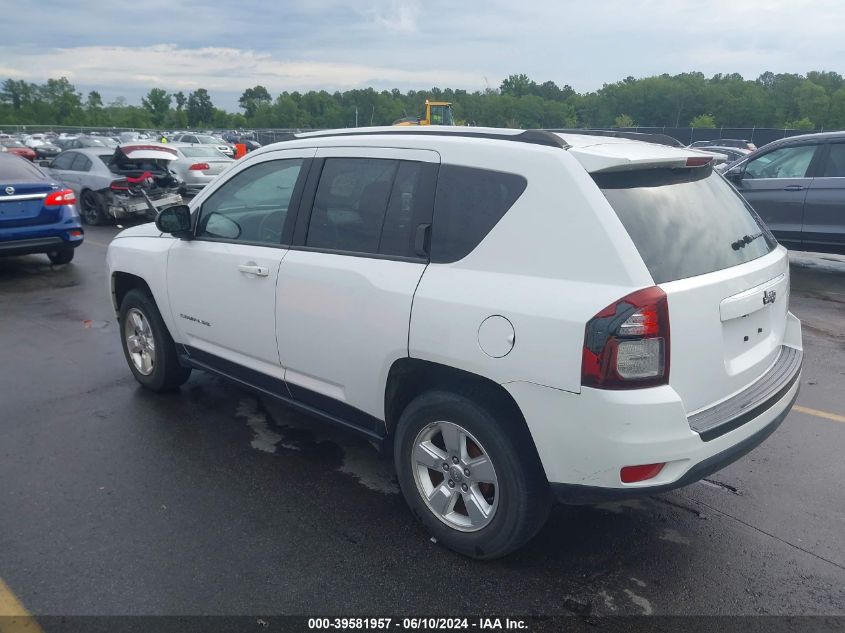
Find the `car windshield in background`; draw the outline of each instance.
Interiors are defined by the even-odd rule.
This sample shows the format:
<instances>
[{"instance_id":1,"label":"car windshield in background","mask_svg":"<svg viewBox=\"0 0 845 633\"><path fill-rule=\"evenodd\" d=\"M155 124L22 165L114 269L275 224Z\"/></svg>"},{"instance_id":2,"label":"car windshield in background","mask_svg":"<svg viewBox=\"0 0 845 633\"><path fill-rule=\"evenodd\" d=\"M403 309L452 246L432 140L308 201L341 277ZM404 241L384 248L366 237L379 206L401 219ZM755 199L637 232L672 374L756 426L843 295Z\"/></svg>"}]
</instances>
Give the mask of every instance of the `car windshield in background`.
<instances>
[{"instance_id":1,"label":"car windshield in background","mask_svg":"<svg viewBox=\"0 0 845 633\"><path fill-rule=\"evenodd\" d=\"M192 158L197 157L220 158L225 158L225 156L214 147L202 147L192 146L190 147L180 147L179 150L184 156Z\"/></svg>"},{"instance_id":2,"label":"car windshield in background","mask_svg":"<svg viewBox=\"0 0 845 633\"><path fill-rule=\"evenodd\" d=\"M223 141L210 136L202 135L197 135L197 139L199 143L208 144L223 144Z\"/></svg>"},{"instance_id":3,"label":"car windshield in background","mask_svg":"<svg viewBox=\"0 0 845 633\"><path fill-rule=\"evenodd\" d=\"M116 147L117 143L109 139L93 138L88 138L82 141L84 145L94 147Z\"/></svg>"},{"instance_id":4,"label":"car windshield in background","mask_svg":"<svg viewBox=\"0 0 845 633\"><path fill-rule=\"evenodd\" d=\"M772 251L777 243L742 198L710 167L694 169L657 169L628 172L596 173L593 177L628 232L656 283L663 283L725 269L756 259Z\"/></svg>"},{"instance_id":5,"label":"car windshield in background","mask_svg":"<svg viewBox=\"0 0 845 633\"><path fill-rule=\"evenodd\" d=\"M6 147L11 148L22 148L26 146L21 143L16 141L10 140L2 140L0 143Z\"/></svg>"}]
</instances>

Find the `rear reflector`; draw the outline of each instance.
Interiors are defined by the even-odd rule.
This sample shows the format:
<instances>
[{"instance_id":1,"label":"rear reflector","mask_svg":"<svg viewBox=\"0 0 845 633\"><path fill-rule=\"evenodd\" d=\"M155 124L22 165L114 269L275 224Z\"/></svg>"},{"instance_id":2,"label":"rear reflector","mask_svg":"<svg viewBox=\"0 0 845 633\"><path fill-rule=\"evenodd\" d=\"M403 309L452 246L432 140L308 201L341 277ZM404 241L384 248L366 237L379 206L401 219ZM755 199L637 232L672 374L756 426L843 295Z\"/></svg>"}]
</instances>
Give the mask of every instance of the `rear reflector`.
<instances>
[{"instance_id":1,"label":"rear reflector","mask_svg":"<svg viewBox=\"0 0 845 633\"><path fill-rule=\"evenodd\" d=\"M209 170L211 166L207 163L195 163L195 164L190 165L189 170L202 171Z\"/></svg>"},{"instance_id":2,"label":"rear reflector","mask_svg":"<svg viewBox=\"0 0 845 633\"><path fill-rule=\"evenodd\" d=\"M656 464L651 464L623 467L620 472L620 478L623 483L634 483L644 481L653 478L658 475L666 463L658 463Z\"/></svg>"},{"instance_id":3,"label":"rear reflector","mask_svg":"<svg viewBox=\"0 0 845 633\"><path fill-rule=\"evenodd\" d=\"M70 189L65 189L63 190L55 191L47 196L44 201L44 206L59 206L75 204L76 202L76 198L74 192Z\"/></svg>"},{"instance_id":4,"label":"rear reflector","mask_svg":"<svg viewBox=\"0 0 845 633\"><path fill-rule=\"evenodd\" d=\"M686 160L686 167L700 167L708 164L714 160L713 156L706 157L702 156L703 157L691 157Z\"/></svg>"}]
</instances>

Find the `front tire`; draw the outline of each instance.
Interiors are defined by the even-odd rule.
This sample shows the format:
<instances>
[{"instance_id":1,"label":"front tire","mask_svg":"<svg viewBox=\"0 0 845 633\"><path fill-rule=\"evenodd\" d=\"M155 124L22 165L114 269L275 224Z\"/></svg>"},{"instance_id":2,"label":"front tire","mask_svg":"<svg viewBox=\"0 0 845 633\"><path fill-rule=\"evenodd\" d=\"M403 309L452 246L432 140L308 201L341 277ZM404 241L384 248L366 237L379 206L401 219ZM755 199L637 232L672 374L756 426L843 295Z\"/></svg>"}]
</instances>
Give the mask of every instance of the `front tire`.
<instances>
[{"instance_id":1,"label":"front tire","mask_svg":"<svg viewBox=\"0 0 845 633\"><path fill-rule=\"evenodd\" d=\"M473 558L488 559L501 557L521 547L537 533L547 518L550 505L549 488L530 436L520 420L511 419L505 412L508 408L487 406L484 399L443 391L432 391L419 396L408 405L398 422L394 443L394 458L399 481L404 497L414 513L436 539L451 549Z\"/></svg>"},{"instance_id":2,"label":"front tire","mask_svg":"<svg viewBox=\"0 0 845 633\"><path fill-rule=\"evenodd\" d=\"M56 251L48 252L47 255L50 261L54 265L61 265L69 263L74 259L75 249L71 247L63 247Z\"/></svg>"},{"instance_id":3,"label":"front tire","mask_svg":"<svg viewBox=\"0 0 845 633\"><path fill-rule=\"evenodd\" d=\"M165 325L154 300L146 293L140 290L131 290L125 296L120 306L119 319L122 346L129 367L138 382L146 388L157 392L172 391L187 382L192 369L183 367L179 362L176 346Z\"/></svg>"}]
</instances>

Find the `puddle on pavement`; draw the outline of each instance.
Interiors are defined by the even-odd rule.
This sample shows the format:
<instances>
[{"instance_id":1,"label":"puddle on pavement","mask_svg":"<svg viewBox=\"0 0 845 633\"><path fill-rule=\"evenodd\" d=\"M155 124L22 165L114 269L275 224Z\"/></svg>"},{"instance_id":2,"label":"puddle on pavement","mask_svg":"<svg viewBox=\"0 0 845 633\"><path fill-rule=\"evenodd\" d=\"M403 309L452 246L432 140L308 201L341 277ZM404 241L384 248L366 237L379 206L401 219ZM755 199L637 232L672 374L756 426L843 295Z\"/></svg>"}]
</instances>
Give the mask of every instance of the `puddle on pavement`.
<instances>
[{"instance_id":1,"label":"puddle on pavement","mask_svg":"<svg viewBox=\"0 0 845 633\"><path fill-rule=\"evenodd\" d=\"M240 397L235 415L249 426L253 433L252 448L264 452L281 455L288 451L298 452L305 457L315 457L335 465L335 470L353 477L366 488L385 494L398 494L399 490L391 460L381 456L367 443L349 434L329 428L314 420L309 419L281 404L260 400L253 396Z\"/></svg>"}]
</instances>

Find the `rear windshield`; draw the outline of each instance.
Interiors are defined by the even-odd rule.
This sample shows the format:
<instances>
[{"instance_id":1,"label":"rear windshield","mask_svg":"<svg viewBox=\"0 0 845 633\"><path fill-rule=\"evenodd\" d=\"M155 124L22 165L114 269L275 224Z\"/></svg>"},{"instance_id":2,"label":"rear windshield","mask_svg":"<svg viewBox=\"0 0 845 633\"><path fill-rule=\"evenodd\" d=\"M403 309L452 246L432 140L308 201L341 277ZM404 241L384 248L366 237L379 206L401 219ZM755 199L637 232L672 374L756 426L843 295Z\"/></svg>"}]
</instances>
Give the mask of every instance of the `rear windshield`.
<instances>
[{"instance_id":1,"label":"rear windshield","mask_svg":"<svg viewBox=\"0 0 845 633\"><path fill-rule=\"evenodd\" d=\"M660 169L592 174L595 180L628 232L656 283L662 283L695 276L732 267L758 258L772 251L777 242L756 214L724 179L709 167L690 169Z\"/></svg>"},{"instance_id":2,"label":"rear windshield","mask_svg":"<svg viewBox=\"0 0 845 633\"><path fill-rule=\"evenodd\" d=\"M217 158L225 156L214 147L190 146L192 147L180 147L179 150L184 156L193 158L196 157L215 157Z\"/></svg>"},{"instance_id":3,"label":"rear windshield","mask_svg":"<svg viewBox=\"0 0 845 633\"><path fill-rule=\"evenodd\" d=\"M27 160L13 155L0 155L0 183L19 183L36 182L48 179L43 172Z\"/></svg>"}]
</instances>

